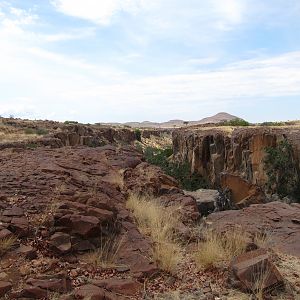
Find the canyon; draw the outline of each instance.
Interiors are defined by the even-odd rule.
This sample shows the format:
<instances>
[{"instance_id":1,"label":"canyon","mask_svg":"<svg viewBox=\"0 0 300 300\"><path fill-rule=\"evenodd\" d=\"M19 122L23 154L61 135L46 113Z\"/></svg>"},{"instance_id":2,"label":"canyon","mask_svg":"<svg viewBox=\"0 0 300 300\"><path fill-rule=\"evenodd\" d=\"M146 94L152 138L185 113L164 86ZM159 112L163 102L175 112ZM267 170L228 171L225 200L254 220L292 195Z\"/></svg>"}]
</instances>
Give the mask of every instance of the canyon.
<instances>
[{"instance_id":1,"label":"canyon","mask_svg":"<svg viewBox=\"0 0 300 300\"><path fill-rule=\"evenodd\" d=\"M267 127L263 126L238 127L222 126L185 126L179 129L133 129L122 126L111 126L12 119L0 119L0 296L4 299L199 299L242 299L256 290L245 276L254 265L264 267L271 265L271 277L264 284L267 291L270 287L273 292L265 295L274 299L296 299L300 294L300 203L285 203L268 185L269 175L265 167L266 149L278 147L282 141L288 141L292 148L291 175L299 179L300 157L300 128L296 126ZM167 159L167 163L189 163L190 171L206 178L214 191L209 190L196 194L184 190L176 179L168 175L159 167L148 163L144 151L148 147L167 147L173 146L173 155ZM199 268L196 257L207 244L211 232L216 233L219 240L234 230L240 230L242 235L240 243L246 246L244 250L224 265L217 264L218 256L213 258L213 268ZM199 203L226 191L234 207L220 212L211 207L209 213ZM155 226L166 226L171 216L174 222L167 233L175 238L162 240L161 232L151 232L150 221L153 217ZM167 256L169 260L180 257L176 266L165 268L166 254L161 250L175 247ZM129 207L128 201L133 198L146 204L146 208L137 215L138 207ZM247 261L248 270L240 272L240 261ZM155 219L159 211L166 212L163 216L167 220ZM146 219L140 219L146 213Z\"/></svg>"}]
</instances>

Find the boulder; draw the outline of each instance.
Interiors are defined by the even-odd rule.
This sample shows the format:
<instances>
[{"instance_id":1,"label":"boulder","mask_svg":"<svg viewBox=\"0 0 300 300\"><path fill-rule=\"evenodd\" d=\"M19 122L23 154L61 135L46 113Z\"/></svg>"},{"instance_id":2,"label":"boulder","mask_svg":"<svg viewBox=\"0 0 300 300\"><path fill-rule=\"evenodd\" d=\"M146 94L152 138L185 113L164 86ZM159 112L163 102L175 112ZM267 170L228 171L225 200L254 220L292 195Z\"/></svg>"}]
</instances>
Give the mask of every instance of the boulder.
<instances>
[{"instance_id":1,"label":"boulder","mask_svg":"<svg viewBox=\"0 0 300 300\"><path fill-rule=\"evenodd\" d=\"M104 300L106 299L105 294L105 290L95 285L89 284L79 287L76 291L75 289L74 295L76 299L81 299L100 300Z\"/></svg>"},{"instance_id":2,"label":"boulder","mask_svg":"<svg viewBox=\"0 0 300 300\"><path fill-rule=\"evenodd\" d=\"M228 189L230 192L231 200L236 207L241 208L248 206L252 204L258 204L266 202L266 196L262 189L256 185L251 183L237 175L234 175L226 173L221 173L221 186L223 190Z\"/></svg>"},{"instance_id":3,"label":"boulder","mask_svg":"<svg viewBox=\"0 0 300 300\"><path fill-rule=\"evenodd\" d=\"M211 213L216 209L216 204L219 196L219 192L217 190L205 189L200 189L196 191L184 191L185 195L188 195L193 197L196 201L198 209L201 214L201 215L206 216Z\"/></svg>"},{"instance_id":4,"label":"boulder","mask_svg":"<svg viewBox=\"0 0 300 300\"><path fill-rule=\"evenodd\" d=\"M36 258L37 257L37 253L35 249L33 247L24 245L20 245L20 247L15 250L15 254L16 253L23 256L27 259L32 260Z\"/></svg>"},{"instance_id":5,"label":"boulder","mask_svg":"<svg viewBox=\"0 0 300 300\"><path fill-rule=\"evenodd\" d=\"M24 217L13 217L11 220L11 222L8 228L10 230L14 233L20 237L26 237L29 233L29 225L28 220Z\"/></svg>"},{"instance_id":6,"label":"boulder","mask_svg":"<svg viewBox=\"0 0 300 300\"><path fill-rule=\"evenodd\" d=\"M70 252L72 247L71 242L71 238L69 234L64 233L60 232L56 232L55 234L51 236L49 243L50 246L56 251L63 254Z\"/></svg>"},{"instance_id":7,"label":"boulder","mask_svg":"<svg viewBox=\"0 0 300 300\"><path fill-rule=\"evenodd\" d=\"M57 220L54 225L64 227L73 234L78 234L83 237L87 238L90 237L94 237L98 235L99 235L100 228L100 224L101 224L98 218L93 216L88 216L77 214L72 214L74 215L68 214L70 215L65 215Z\"/></svg>"},{"instance_id":8,"label":"boulder","mask_svg":"<svg viewBox=\"0 0 300 300\"><path fill-rule=\"evenodd\" d=\"M283 284L283 279L276 266L272 263L266 250L262 249L251 251L243 254L237 257L232 261L231 265L231 269L234 277L241 283L240 287L246 291L255 291L260 289L263 290L274 288L279 286Z\"/></svg>"},{"instance_id":9,"label":"boulder","mask_svg":"<svg viewBox=\"0 0 300 300\"><path fill-rule=\"evenodd\" d=\"M35 288L40 288L49 291L63 293L67 292L71 290L71 281L67 278L53 278L49 279L31 279L27 280L27 284Z\"/></svg>"},{"instance_id":10,"label":"boulder","mask_svg":"<svg viewBox=\"0 0 300 300\"><path fill-rule=\"evenodd\" d=\"M116 279L112 278L112 279L97 280L93 280L92 283L93 284L97 286L105 289L109 291L128 296L133 296L137 294L141 289L142 285L136 281L132 279Z\"/></svg>"}]
</instances>

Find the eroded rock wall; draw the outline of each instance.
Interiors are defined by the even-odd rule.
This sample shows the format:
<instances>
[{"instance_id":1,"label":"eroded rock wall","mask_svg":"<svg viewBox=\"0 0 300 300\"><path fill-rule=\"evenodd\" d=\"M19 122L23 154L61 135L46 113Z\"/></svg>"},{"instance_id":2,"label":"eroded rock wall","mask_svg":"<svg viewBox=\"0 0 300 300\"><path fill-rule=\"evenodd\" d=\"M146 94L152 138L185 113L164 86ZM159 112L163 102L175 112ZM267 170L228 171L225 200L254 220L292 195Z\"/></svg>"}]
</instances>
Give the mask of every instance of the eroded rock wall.
<instances>
[{"instance_id":1,"label":"eroded rock wall","mask_svg":"<svg viewBox=\"0 0 300 300\"><path fill-rule=\"evenodd\" d=\"M184 128L173 132L173 147L175 159L182 162L187 160L191 165L191 171L198 173L207 178L215 188L223 184L227 185L224 179L224 173L236 176L246 181L249 185L255 185L260 187L264 187L268 180L264 164L265 154L266 156L265 148L272 146L276 146L282 139L287 139L293 148L293 157L296 169L299 173L300 143L300 128L293 127L279 128L258 127L242 128L194 128ZM240 181L240 187L243 188L244 183ZM223 181L221 175L223 172Z\"/></svg>"}]
</instances>

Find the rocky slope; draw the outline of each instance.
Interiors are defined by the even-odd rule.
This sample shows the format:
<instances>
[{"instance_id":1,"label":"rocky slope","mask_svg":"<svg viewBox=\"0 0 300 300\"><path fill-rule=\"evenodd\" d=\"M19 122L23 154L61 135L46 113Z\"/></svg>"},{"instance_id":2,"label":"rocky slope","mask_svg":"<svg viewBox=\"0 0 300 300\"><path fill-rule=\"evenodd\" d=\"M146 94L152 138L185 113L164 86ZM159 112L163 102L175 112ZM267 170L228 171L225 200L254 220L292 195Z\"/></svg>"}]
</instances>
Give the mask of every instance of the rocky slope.
<instances>
[{"instance_id":1,"label":"rocky slope","mask_svg":"<svg viewBox=\"0 0 300 300\"><path fill-rule=\"evenodd\" d=\"M191 171L196 172L209 179L213 187L229 187L233 194L234 201L238 203L244 200L254 203L264 196L257 187L264 188L268 180L264 162L267 147L274 147L281 141L285 139L292 145L293 151L293 158L295 171L295 175L298 179L300 167L300 127L280 127L276 128L264 127L234 128L230 127L204 128L190 127L174 131L173 136L173 142L174 158L182 162L187 160L191 165Z\"/></svg>"},{"instance_id":2,"label":"rocky slope","mask_svg":"<svg viewBox=\"0 0 300 300\"><path fill-rule=\"evenodd\" d=\"M5 149L0 152L0 236L2 240L14 236L18 238L12 248L0 262L1 270L5 275L5 281L8 285L7 289L12 291L9 297L34 299L47 298L52 292L67 293L79 286L72 294L77 297L87 296L91 293L95 293L104 299L116 299L114 292L133 296L140 293L141 286L138 280L152 275L158 270L156 265L151 259L151 241L139 232L132 218L125 207L127 192L144 192L163 197L169 204L176 203L181 205L187 220L197 219L199 215L194 199L185 195L176 187L176 181L165 175L157 168L144 163L140 154L130 147L105 146L98 148L87 147L50 149L40 148L34 150L26 149ZM95 271L82 259L83 254L103 247L103 240L113 237L117 241L122 241L118 255L119 273L115 271L110 274L103 271ZM93 285L86 285L86 274L93 274ZM2 291L0 278L0 293Z\"/></svg>"}]
</instances>

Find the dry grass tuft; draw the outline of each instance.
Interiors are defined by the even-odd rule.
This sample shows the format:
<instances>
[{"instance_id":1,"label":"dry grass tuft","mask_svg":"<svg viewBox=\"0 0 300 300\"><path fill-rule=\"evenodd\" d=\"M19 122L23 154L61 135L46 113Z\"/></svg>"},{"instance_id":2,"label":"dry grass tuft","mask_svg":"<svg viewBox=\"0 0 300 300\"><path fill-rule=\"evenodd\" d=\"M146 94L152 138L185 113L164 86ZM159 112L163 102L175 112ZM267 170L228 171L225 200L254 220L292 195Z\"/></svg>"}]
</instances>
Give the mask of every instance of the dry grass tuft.
<instances>
[{"instance_id":1,"label":"dry grass tuft","mask_svg":"<svg viewBox=\"0 0 300 300\"><path fill-rule=\"evenodd\" d=\"M265 298L265 286L268 279L270 275L270 271L267 267L267 269L261 268L259 271L258 269L256 273L255 271L253 275L254 277L254 286L252 292L255 297L255 299L260 300L264 300Z\"/></svg>"},{"instance_id":2,"label":"dry grass tuft","mask_svg":"<svg viewBox=\"0 0 300 300\"><path fill-rule=\"evenodd\" d=\"M0 256L4 255L5 254L11 249L12 249L14 245L15 245L17 240L16 237L12 236L8 237L5 238L1 239L0 240Z\"/></svg>"},{"instance_id":3,"label":"dry grass tuft","mask_svg":"<svg viewBox=\"0 0 300 300\"><path fill-rule=\"evenodd\" d=\"M84 261L85 261L90 264L97 268L109 269L118 267L117 261L117 257L120 249L123 243L123 238L119 238L115 235L111 235L108 239L102 239L100 248L96 249L96 250L89 253L84 256Z\"/></svg>"},{"instance_id":4,"label":"dry grass tuft","mask_svg":"<svg viewBox=\"0 0 300 300\"><path fill-rule=\"evenodd\" d=\"M198 242L197 250L194 256L195 261L199 268L203 268L206 269L212 267L218 267L220 264L229 262L235 257L241 254L246 251L247 242L244 235L241 231L235 230L229 231L223 234L212 231L213 230L203 229L206 231L203 233L204 237L204 241Z\"/></svg>"},{"instance_id":5,"label":"dry grass tuft","mask_svg":"<svg viewBox=\"0 0 300 300\"><path fill-rule=\"evenodd\" d=\"M263 233L256 233L253 238L253 242L260 248L264 248L266 249L270 247L271 245L272 237L271 239L271 234L267 232Z\"/></svg>"},{"instance_id":6,"label":"dry grass tuft","mask_svg":"<svg viewBox=\"0 0 300 300\"><path fill-rule=\"evenodd\" d=\"M153 250L153 257L161 269L169 273L174 274L176 273L178 265L183 260L182 252L182 248L179 242L175 231L174 230L180 221L180 216L176 207L165 207L158 200L148 197L142 197L132 194L127 201L127 208L132 211L141 232L151 237L154 243Z\"/></svg>"}]
</instances>

